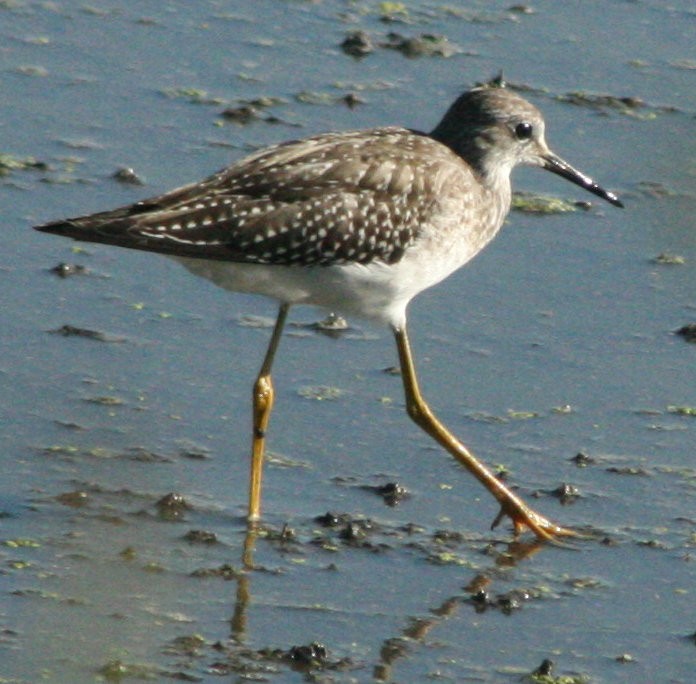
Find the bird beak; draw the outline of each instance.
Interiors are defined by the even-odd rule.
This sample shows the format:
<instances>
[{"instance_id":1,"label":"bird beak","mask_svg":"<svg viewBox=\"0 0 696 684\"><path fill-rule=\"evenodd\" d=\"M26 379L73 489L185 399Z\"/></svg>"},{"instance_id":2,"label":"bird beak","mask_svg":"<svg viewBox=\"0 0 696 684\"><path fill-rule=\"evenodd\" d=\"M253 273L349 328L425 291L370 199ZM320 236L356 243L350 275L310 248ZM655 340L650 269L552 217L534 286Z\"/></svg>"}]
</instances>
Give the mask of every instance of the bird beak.
<instances>
[{"instance_id":1,"label":"bird beak","mask_svg":"<svg viewBox=\"0 0 696 684\"><path fill-rule=\"evenodd\" d=\"M542 167L566 179L605 200L615 206L623 208L623 204L614 193L607 191L601 187L590 178L574 168L555 154L548 152L542 156Z\"/></svg>"}]
</instances>

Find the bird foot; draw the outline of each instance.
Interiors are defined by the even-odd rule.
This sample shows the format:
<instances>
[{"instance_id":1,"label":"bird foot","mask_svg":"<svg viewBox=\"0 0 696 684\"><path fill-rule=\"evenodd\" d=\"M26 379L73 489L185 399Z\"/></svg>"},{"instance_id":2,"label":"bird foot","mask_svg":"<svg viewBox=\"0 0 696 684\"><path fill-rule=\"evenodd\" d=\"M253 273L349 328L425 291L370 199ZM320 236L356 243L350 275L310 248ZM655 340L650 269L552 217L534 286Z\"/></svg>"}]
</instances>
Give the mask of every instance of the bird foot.
<instances>
[{"instance_id":1,"label":"bird foot","mask_svg":"<svg viewBox=\"0 0 696 684\"><path fill-rule=\"evenodd\" d=\"M585 536L571 529L557 525L534 511L520 500L512 502L507 502L501 506L500 511L491 525L491 529L497 527L505 517L509 517L513 524L514 536L517 537L527 530L531 532L541 541L546 541L561 544L559 537L573 537L580 538Z\"/></svg>"}]
</instances>

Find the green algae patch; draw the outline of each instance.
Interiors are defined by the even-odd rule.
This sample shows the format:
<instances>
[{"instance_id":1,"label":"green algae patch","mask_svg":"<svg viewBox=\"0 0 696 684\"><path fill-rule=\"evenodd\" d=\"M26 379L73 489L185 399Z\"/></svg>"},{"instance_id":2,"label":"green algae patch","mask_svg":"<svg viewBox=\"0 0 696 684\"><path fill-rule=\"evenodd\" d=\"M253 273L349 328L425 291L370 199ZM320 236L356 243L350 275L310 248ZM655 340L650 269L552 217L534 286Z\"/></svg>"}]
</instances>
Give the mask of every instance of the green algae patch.
<instances>
[{"instance_id":1,"label":"green algae patch","mask_svg":"<svg viewBox=\"0 0 696 684\"><path fill-rule=\"evenodd\" d=\"M579 91L573 91L557 97L559 101L595 110L603 113L612 112L646 121L653 120L660 114L674 112L676 108L669 106L659 106L651 104L636 96L617 96L609 94L598 94Z\"/></svg>"},{"instance_id":2,"label":"green algae patch","mask_svg":"<svg viewBox=\"0 0 696 684\"><path fill-rule=\"evenodd\" d=\"M335 400L341 398L346 394L345 390L331 386L317 385L315 386L304 386L298 389L297 392L301 397L318 401Z\"/></svg>"},{"instance_id":3,"label":"green algae patch","mask_svg":"<svg viewBox=\"0 0 696 684\"><path fill-rule=\"evenodd\" d=\"M652 259L652 263L659 265L682 265L686 263L686 261L684 257L680 255L665 253L661 253Z\"/></svg>"},{"instance_id":4,"label":"green algae patch","mask_svg":"<svg viewBox=\"0 0 696 684\"><path fill-rule=\"evenodd\" d=\"M33 170L37 170L44 171L48 169L48 165L44 162L38 160L33 157L21 157L6 153L0 153L0 177L6 176L14 171Z\"/></svg>"},{"instance_id":5,"label":"green algae patch","mask_svg":"<svg viewBox=\"0 0 696 684\"><path fill-rule=\"evenodd\" d=\"M220 106L225 104L224 98L212 96L205 90L193 87L172 87L161 90L162 95L170 99L182 99L187 101L192 104Z\"/></svg>"},{"instance_id":6,"label":"green algae patch","mask_svg":"<svg viewBox=\"0 0 696 684\"><path fill-rule=\"evenodd\" d=\"M670 413L682 416L696 417L696 407L692 406L668 406L667 410Z\"/></svg>"},{"instance_id":7,"label":"green algae patch","mask_svg":"<svg viewBox=\"0 0 696 684\"><path fill-rule=\"evenodd\" d=\"M207 645L205 639L198 634L180 636L175 638L165 647L164 652L169 655L184 657L199 657L202 653L202 649Z\"/></svg>"},{"instance_id":8,"label":"green algae patch","mask_svg":"<svg viewBox=\"0 0 696 684\"><path fill-rule=\"evenodd\" d=\"M452 43L444 36L424 33L417 36L403 36L397 33L389 33L385 42L381 43L380 47L395 50L399 52L406 57L410 58L429 57L439 57L448 58L463 52L460 47Z\"/></svg>"},{"instance_id":9,"label":"green algae patch","mask_svg":"<svg viewBox=\"0 0 696 684\"><path fill-rule=\"evenodd\" d=\"M525 213L541 215L566 213L578 211L580 207L578 203L556 197L526 192L513 192L511 209L517 211Z\"/></svg>"},{"instance_id":10,"label":"green algae patch","mask_svg":"<svg viewBox=\"0 0 696 684\"><path fill-rule=\"evenodd\" d=\"M11 548L38 548L42 545L40 543L32 539L26 538L17 538L1 541L2 545Z\"/></svg>"},{"instance_id":11,"label":"green algae patch","mask_svg":"<svg viewBox=\"0 0 696 684\"><path fill-rule=\"evenodd\" d=\"M144 680L148 681L151 680L160 679L161 673L158 669L153 666L140 664L126 663L120 660L113 660L108 662L98 670L98 674L105 680L109 682L118 682L129 679Z\"/></svg>"},{"instance_id":12,"label":"green algae patch","mask_svg":"<svg viewBox=\"0 0 696 684\"><path fill-rule=\"evenodd\" d=\"M508 418L512 420L527 420L541 417L539 413L532 411L514 410L510 409L507 413Z\"/></svg>"}]
</instances>

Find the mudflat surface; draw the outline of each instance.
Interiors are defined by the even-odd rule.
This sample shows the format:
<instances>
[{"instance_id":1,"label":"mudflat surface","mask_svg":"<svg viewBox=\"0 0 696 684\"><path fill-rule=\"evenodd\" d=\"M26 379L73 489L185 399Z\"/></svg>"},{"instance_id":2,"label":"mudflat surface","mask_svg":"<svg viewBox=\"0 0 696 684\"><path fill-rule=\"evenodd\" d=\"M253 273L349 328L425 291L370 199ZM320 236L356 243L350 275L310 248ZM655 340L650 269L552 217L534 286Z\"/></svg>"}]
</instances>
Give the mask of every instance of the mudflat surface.
<instances>
[{"instance_id":1,"label":"mudflat surface","mask_svg":"<svg viewBox=\"0 0 696 684\"><path fill-rule=\"evenodd\" d=\"M694 12L689 2L510 3L244 2L16 2L0 2L0 187L3 245L0 267L0 682L173 681L427 681L518 682L550 659L556 667L535 681L606 682L689 682L693 680L696 517L696 345L674 332L696 321L696 178ZM484 461L503 470L522 495L549 518L596 534L571 550L510 543L509 529L487 529L498 511L489 496L406 418L399 377L384 371L397 361L390 333L350 319L348 330L332 337L312 327L326 312L294 309L276 363L277 406L271 422L263 524L256 540L247 539L245 519L251 386L270 333L274 304L218 290L164 257L52 238L29 229L35 223L114 207L200 178L263 145L328 130L395 124L430 130L459 91L500 71L547 115L547 138L556 152L621 196L627 209L619 211L540 170L516 170L512 183L523 195L497 240L466 268L418 298L411 307L411 334L424 392L439 415ZM365 33L351 44L365 55L353 58L340 45L357 30ZM380 488L395 482L407 492L396 504ZM253 571L243 571L243 554L253 541ZM550 199L552 212L530 211ZM558 212L558 199L577 210Z\"/></svg>"}]
</instances>

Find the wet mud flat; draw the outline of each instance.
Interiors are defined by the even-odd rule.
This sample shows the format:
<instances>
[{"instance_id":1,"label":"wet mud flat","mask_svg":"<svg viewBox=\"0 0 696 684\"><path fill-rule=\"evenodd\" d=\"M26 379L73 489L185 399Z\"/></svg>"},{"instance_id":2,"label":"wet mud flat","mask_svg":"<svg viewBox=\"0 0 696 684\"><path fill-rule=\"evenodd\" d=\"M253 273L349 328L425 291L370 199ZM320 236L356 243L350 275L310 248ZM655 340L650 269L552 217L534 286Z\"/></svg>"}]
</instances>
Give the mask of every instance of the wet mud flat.
<instances>
[{"instance_id":1,"label":"wet mud flat","mask_svg":"<svg viewBox=\"0 0 696 684\"><path fill-rule=\"evenodd\" d=\"M694 521L694 291L693 195L688 146L694 113L690 44L680 38L691 16L689 6L602 6L602 17L573 17L547 3L449 9L419 4L264 3L263 17L242 4L206 5L203 18L183 3L147 16L129 6L16 3L0 7L6 59L0 153L6 248L0 271L7 294L1 315L3 440L0 516L0 678L11 682L58 681L485 681L496 682L691 681ZM353 321L329 327L331 340L313 326L322 316L302 311L288 329L279 412L272 420L268 499L262 524L250 536L242 513L247 485L249 383L270 326L263 303L211 292L180 271L101 248L77 249L28 234L31 223L123 203L198 177L265 144L320 131L398 122L426 129L459 88L495 75L502 68L511 85L546 111L551 141L603 178L614 178L630 211L616 220L568 190L521 175L510 224L475 269L413 306L426 393L448 416L448 423L527 498L558 521L593 534L571 550L511 541L508 529L487 530L496 512L467 477L416 435L403 410L399 378L383 371L394 363L384 335ZM632 40L608 40L604 26L622 26ZM124 30L133 42L124 54Z\"/></svg>"}]
</instances>

